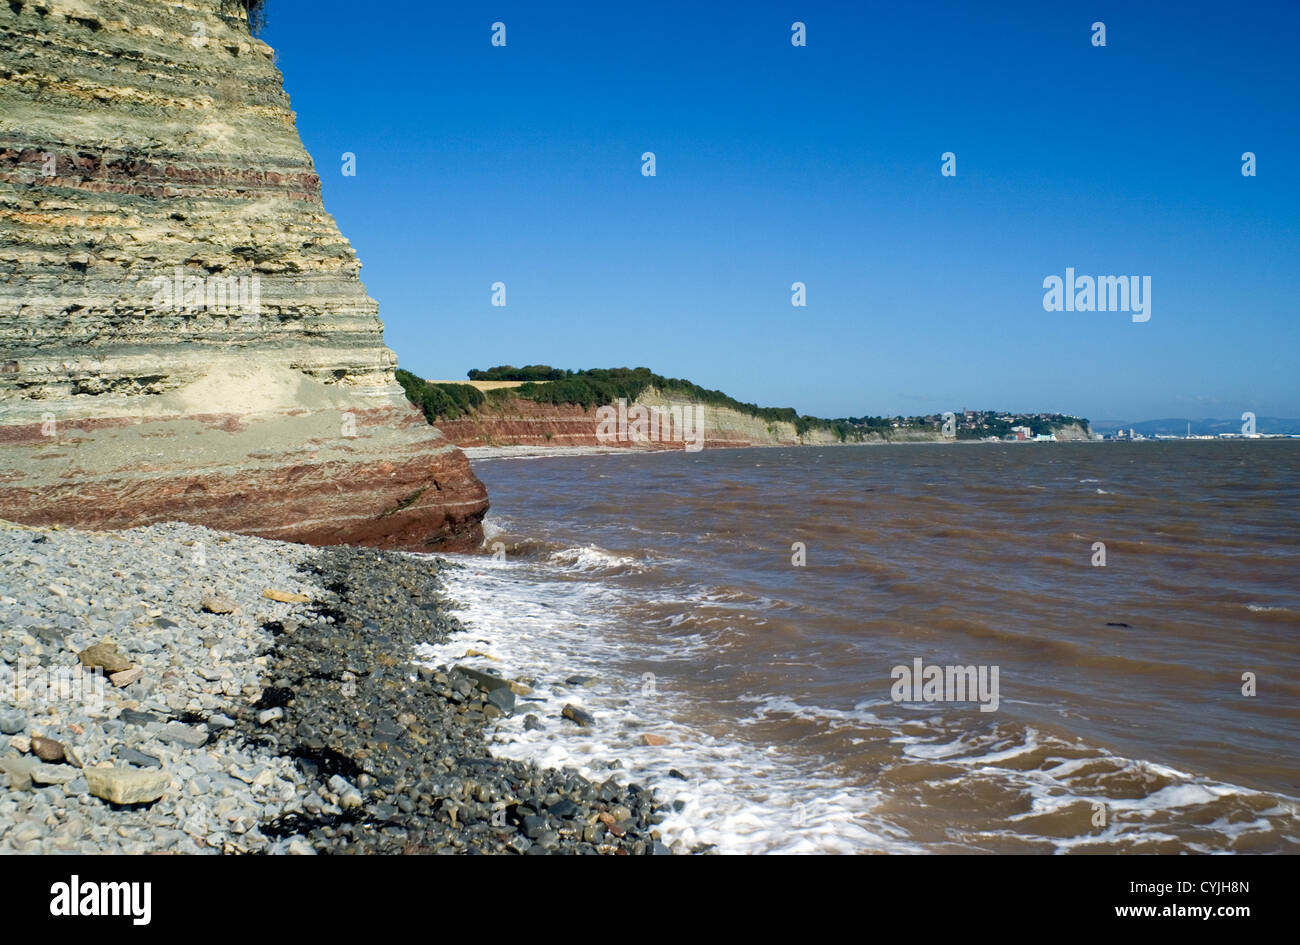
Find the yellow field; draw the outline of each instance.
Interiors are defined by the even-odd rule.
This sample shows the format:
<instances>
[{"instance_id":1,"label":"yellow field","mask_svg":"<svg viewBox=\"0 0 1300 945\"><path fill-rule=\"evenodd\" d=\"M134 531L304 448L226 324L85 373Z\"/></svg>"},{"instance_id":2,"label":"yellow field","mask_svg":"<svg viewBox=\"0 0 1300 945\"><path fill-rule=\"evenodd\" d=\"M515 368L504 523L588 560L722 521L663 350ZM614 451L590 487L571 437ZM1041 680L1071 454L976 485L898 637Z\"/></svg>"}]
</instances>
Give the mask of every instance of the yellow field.
<instances>
[{"instance_id":1,"label":"yellow field","mask_svg":"<svg viewBox=\"0 0 1300 945\"><path fill-rule=\"evenodd\" d=\"M426 379L426 383L451 384L459 384L471 386L481 391L519 387L526 382L516 381L474 381L463 379L450 380L432 379ZM532 382L535 383L549 383L544 381Z\"/></svg>"}]
</instances>

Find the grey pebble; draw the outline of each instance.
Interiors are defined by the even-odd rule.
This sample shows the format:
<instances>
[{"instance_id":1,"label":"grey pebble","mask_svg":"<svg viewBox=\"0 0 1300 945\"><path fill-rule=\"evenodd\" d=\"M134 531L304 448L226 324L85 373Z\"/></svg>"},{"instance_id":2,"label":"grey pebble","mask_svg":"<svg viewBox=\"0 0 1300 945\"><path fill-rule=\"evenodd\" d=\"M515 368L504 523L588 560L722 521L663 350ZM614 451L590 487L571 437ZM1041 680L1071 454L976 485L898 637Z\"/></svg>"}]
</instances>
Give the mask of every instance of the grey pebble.
<instances>
[{"instance_id":1,"label":"grey pebble","mask_svg":"<svg viewBox=\"0 0 1300 945\"><path fill-rule=\"evenodd\" d=\"M6 708L0 707L0 734L13 735L21 733L26 728L26 714L15 708Z\"/></svg>"}]
</instances>

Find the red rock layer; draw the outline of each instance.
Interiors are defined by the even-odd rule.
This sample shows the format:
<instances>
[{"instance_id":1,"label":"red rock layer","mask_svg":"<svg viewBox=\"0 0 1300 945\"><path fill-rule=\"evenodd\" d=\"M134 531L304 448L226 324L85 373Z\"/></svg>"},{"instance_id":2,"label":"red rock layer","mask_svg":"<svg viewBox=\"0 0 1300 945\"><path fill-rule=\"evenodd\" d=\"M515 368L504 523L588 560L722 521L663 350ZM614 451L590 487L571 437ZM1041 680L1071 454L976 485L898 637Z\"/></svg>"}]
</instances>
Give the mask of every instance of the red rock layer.
<instances>
[{"instance_id":1,"label":"red rock layer","mask_svg":"<svg viewBox=\"0 0 1300 945\"><path fill-rule=\"evenodd\" d=\"M639 449L683 449L682 442L638 443L627 441L603 441L596 436L599 423L596 408L587 409L577 405L554 405L516 398L480 407L473 415L455 419L439 419L437 428L458 447L472 447L514 445L540 447L600 446ZM716 448L785 445L797 445L798 440L757 439L737 431L707 428L702 448Z\"/></svg>"},{"instance_id":2,"label":"red rock layer","mask_svg":"<svg viewBox=\"0 0 1300 945\"><path fill-rule=\"evenodd\" d=\"M255 417L216 414L150 419L127 424L90 421L59 426L56 438L41 435L39 426L3 428L7 438L0 460L12 460L22 450L23 469L0 461L0 516L27 524L58 524L93 530L123 528L173 519L260 537L325 545L344 544L419 551L473 551L482 543L481 521L487 509L487 491L470 470L464 454L451 446L412 407L352 414L356 432L348 438L328 435L342 425L342 414L330 411ZM314 425L318 435L304 434L304 424Z\"/></svg>"}]
</instances>

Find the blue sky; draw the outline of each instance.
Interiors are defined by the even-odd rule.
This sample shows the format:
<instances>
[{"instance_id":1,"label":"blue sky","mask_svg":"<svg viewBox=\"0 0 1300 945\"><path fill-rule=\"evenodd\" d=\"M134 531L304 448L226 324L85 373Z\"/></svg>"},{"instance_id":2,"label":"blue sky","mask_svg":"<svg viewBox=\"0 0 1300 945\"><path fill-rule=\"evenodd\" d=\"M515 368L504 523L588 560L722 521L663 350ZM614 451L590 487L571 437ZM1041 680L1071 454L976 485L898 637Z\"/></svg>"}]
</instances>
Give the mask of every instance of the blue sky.
<instances>
[{"instance_id":1,"label":"blue sky","mask_svg":"<svg viewBox=\"0 0 1300 945\"><path fill-rule=\"evenodd\" d=\"M645 366L753 401L825 416L930 412L967 407L1071 412L1095 419L1300 414L1300 329L1295 302L1300 274L1300 58L1293 54L1300 4L1088 3L658 3L642 4L390 2L370 8L328 0L269 0L266 39L276 48L304 141L323 179L325 205L355 247L400 365L427 377L461 378L468 368L540 362L565 367ZM1151 321L1137 324L1124 312L1044 312L1042 280L1069 267L1081 274L1151 276ZM806 23L807 47L790 45L792 22ZM957 176L940 176L942 152L956 153ZM1241 176L1242 152L1256 153L1258 176ZM807 284L807 307L790 305L794 281ZM642 152L655 152L657 177L641 175ZM491 306L491 284L505 282L507 306ZM357 154L356 177L342 176L342 152ZM1091 45L1093 22L1106 23L1106 47ZM490 45L495 21L506 23L506 47Z\"/></svg>"}]
</instances>

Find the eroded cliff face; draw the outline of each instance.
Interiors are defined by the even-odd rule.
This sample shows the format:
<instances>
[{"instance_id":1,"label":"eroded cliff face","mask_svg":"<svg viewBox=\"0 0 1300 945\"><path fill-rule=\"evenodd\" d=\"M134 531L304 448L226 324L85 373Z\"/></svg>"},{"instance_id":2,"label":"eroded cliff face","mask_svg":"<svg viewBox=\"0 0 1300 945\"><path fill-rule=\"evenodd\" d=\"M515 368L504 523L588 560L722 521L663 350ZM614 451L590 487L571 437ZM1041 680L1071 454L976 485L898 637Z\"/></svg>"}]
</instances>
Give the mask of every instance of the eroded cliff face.
<instances>
[{"instance_id":1,"label":"eroded cliff face","mask_svg":"<svg viewBox=\"0 0 1300 945\"><path fill-rule=\"evenodd\" d=\"M1091 441L1095 438L1090 428L1086 428L1079 424L1071 424L1056 430L1055 435L1058 441L1073 442L1080 442Z\"/></svg>"},{"instance_id":2,"label":"eroded cliff face","mask_svg":"<svg viewBox=\"0 0 1300 945\"><path fill-rule=\"evenodd\" d=\"M250 35L242 6L232 0L9 0L0 7L0 517L33 524L121 527L173 519L286 540L461 551L479 545L487 495L462 454L410 406L393 378L396 358L383 344L377 305L361 285L358 258L321 203L320 181L302 144L270 47Z\"/></svg>"},{"instance_id":3,"label":"eroded cliff face","mask_svg":"<svg viewBox=\"0 0 1300 945\"><path fill-rule=\"evenodd\" d=\"M461 447L510 446L545 447L612 447L647 450L687 448L687 438L628 437L615 439L600 436L602 416L598 409L571 405L552 405L517 397L489 401L464 417L437 421L444 435ZM769 422L736 410L665 395L650 387L628 405L628 413L634 405L660 411L661 415L673 410L694 411L692 432L699 430L699 448L844 445L829 431L818 427L800 434L792 422ZM888 439L874 432L850 443L879 446L888 443L946 443L954 441L937 430L894 430ZM1061 441L1091 441L1091 431L1075 423L1057 430L1056 438Z\"/></svg>"},{"instance_id":4,"label":"eroded cliff face","mask_svg":"<svg viewBox=\"0 0 1300 945\"><path fill-rule=\"evenodd\" d=\"M686 437L604 438L598 435L602 418L597 409L572 405L551 405L515 397L498 402L488 402L469 416L452 420L440 420L437 424L447 437L462 447L513 445L536 447L557 446L602 446L638 449L686 449ZM654 388L648 388L628 408L637 405L665 413L672 410L689 411L691 433L699 430L699 448L832 444L839 442L825 430L812 430L800 437L793 423L781 422L771 423L734 410L663 395Z\"/></svg>"}]
</instances>

